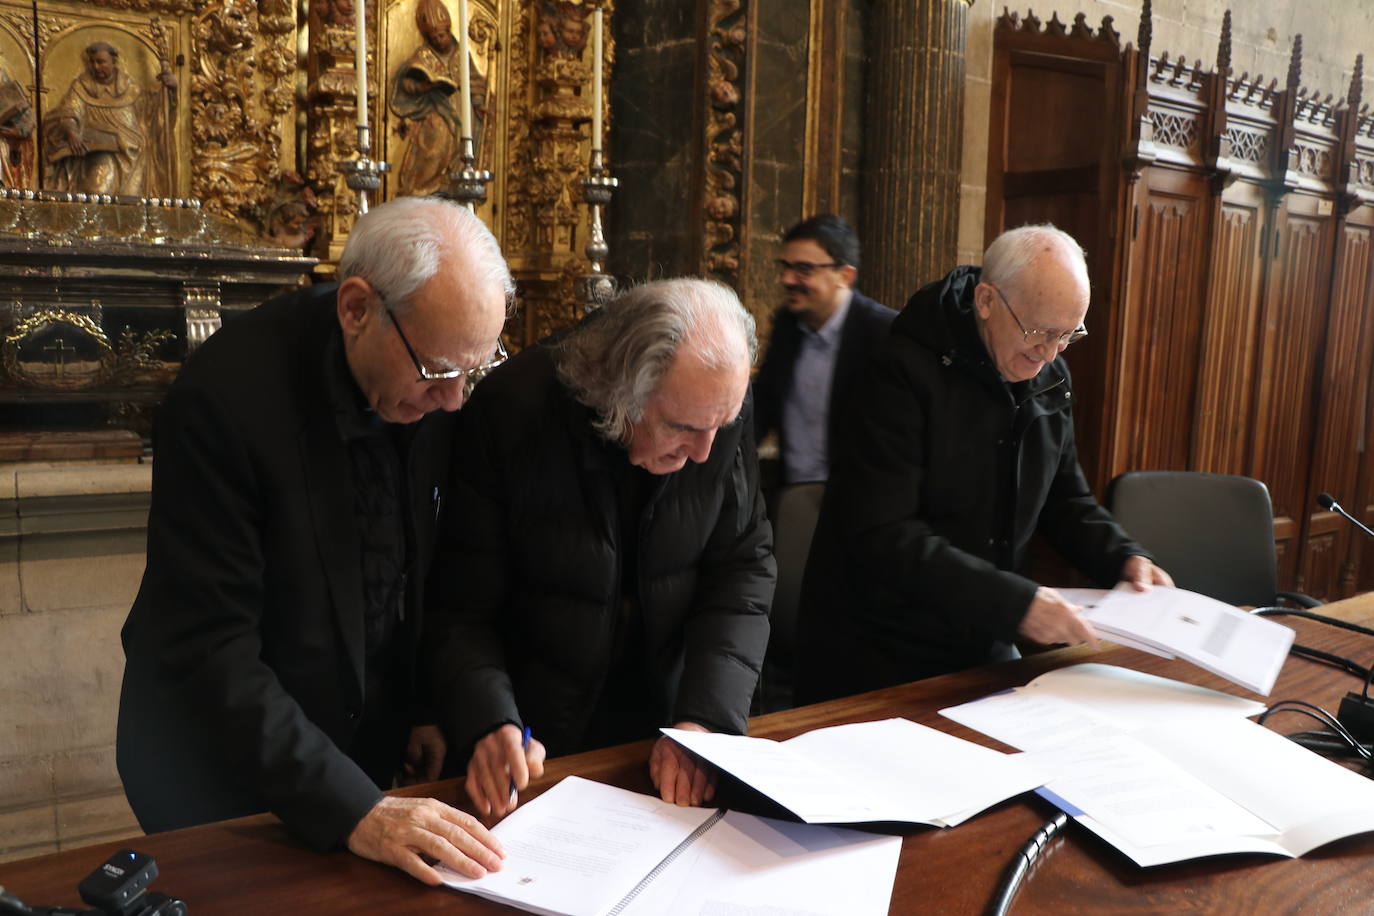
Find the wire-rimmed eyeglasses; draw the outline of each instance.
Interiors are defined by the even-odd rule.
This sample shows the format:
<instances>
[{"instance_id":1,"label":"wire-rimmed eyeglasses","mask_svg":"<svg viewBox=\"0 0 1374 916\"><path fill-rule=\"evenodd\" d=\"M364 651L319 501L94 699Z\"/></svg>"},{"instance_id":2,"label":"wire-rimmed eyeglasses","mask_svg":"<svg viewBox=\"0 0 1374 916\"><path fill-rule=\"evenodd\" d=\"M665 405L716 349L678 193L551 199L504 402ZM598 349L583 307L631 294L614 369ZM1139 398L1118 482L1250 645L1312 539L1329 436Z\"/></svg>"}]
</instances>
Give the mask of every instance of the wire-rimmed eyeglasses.
<instances>
[{"instance_id":1,"label":"wire-rimmed eyeglasses","mask_svg":"<svg viewBox=\"0 0 1374 916\"><path fill-rule=\"evenodd\" d=\"M986 284L995 291L1022 333L1026 343L1036 347L1052 345L1057 348L1065 347L1082 339L1088 335L1085 325L1081 324L1068 332L1057 332L1049 330L1025 327L1000 289L990 283Z\"/></svg>"},{"instance_id":2,"label":"wire-rimmed eyeglasses","mask_svg":"<svg viewBox=\"0 0 1374 916\"><path fill-rule=\"evenodd\" d=\"M507 361L508 355L500 339L497 339L495 353L492 359L475 367L438 370L431 369L425 366L406 336L393 309L389 305L384 295L377 290L377 295L390 319L418 374L420 382L449 380L465 378L465 394L471 392L472 387L492 371Z\"/></svg>"}]
</instances>

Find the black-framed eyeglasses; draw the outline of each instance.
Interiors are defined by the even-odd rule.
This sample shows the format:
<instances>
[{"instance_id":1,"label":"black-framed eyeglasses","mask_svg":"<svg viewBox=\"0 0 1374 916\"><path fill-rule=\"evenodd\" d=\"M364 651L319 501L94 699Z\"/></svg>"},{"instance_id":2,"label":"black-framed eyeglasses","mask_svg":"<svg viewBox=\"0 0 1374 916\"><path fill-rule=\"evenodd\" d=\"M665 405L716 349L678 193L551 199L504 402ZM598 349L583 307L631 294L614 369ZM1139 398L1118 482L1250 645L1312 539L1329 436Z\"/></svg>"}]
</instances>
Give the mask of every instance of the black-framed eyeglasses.
<instances>
[{"instance_id":1,"label":"black-framed eyeglasses","mask_svg":"<svg viewBox=\"0 0 1374 916\"><path fill-rule=\"evenodd\" d=\"M1027 328L1022 323L1003 293L995 286L989 283L988 286L994 290L1013 318L1021 332L1026 343L1035 346L1045 346L1053 344L1056 348L1065 347L1082 339L1088 335L1086 327L1082 324L1070 331L1061 333L1043 329Z\"/></svg>"},{"instance_id":2,"label":"black-framed eyeglasses","mask_svg":"<svg viewBox=\"0 0 1374 916\"><path fill-rule=\"evenodd\" d=\"M844 266L838 262L831 262L817 263L805 261L790 261L779 258L776 263L780 273L790 271L802 278L809 278L816 269L826 268L836 268Z\"/></svg>"},{"instance_id":3,"label":"black-framed eyeglasses","mask_svg":"<svg viewBox=\"0 0 1374 916\"><path fill-rule=\"evenodd\" d=\"M384 295L375 289L385 311L389 317L419 376L418 381L424 382L429 381L454 380L461 377L465 379L465 391L470 392L471 388L492 371L507 361L508 355L500 339L497 339L495 353L492 359L476 367L439 370L430 369L423 364L404 332L394 311L389 305Z\"/></svg>"}]
</instances>

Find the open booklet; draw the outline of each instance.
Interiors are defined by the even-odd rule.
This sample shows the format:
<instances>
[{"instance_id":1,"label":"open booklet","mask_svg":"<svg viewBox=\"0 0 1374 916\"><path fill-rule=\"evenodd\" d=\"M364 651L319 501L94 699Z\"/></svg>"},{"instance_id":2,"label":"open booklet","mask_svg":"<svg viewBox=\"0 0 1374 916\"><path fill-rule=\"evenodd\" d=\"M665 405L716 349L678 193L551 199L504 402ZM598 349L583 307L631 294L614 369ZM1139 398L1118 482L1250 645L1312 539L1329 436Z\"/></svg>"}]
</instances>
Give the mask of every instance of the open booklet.
<instances>
[{"instance_id":1,"label":"open booklet","mask_svg":"<svg viewBox=\"0 0 1374 916\"><path fill-rule=\"evenodd\" d=\"M1025 751L1053 774L1040 793L1143 867L1214 855L1253 852L1295 857L1341 837L1374 830L1374 782L1317 755L1246 719L1264 710L1261 704L1191 685L1112 666L1085 664L1048 672L1020 688L941 711L943 715Z\"/></svg>"},{"instance_id":2,"label":"open booklet","mask_svg":"<svg viewBox=\"0 0 1374 916\"><path fill-rule=\"evenodd\" d=\"M1269 695L1296 635L1291 628L1188 590L1157 586L1140 593L1124 583L1109 592L1068 589L1060 590L1066 599L1084 605L1083 616L1099 635L1125 645L1169 658L1177 656L1259 694Z\"/></svg>"},{"instance_id":3,"label":"open booklet","mask_svg":"<svg viewBox=\"0 0 1374 916\"><path fill-rule=\"evenodd\" d=\"M740 736L662 729L664 734L764 794L809 824L900 822L952 827L994 804L1043 784L1044 772L1020 755L1010 755L898 718L817 729L783 742Z\"/></svg>"},{"instance_id":4,"label":"open booklet","mask_svg":"<svg viewBox=\"0 0 1374 916\"><path fill-rule=\"evenodd\" d=\"M888 912L902 839L831 827L792 824L724 810L675 806L654 798L573 776L517 809L492 830L508 851L501 870L472 880L440 866L445 885L532 912L559 916L683 916L705 913L766 913L770 916L881 916Z\"/></svg>"}]
</instances>

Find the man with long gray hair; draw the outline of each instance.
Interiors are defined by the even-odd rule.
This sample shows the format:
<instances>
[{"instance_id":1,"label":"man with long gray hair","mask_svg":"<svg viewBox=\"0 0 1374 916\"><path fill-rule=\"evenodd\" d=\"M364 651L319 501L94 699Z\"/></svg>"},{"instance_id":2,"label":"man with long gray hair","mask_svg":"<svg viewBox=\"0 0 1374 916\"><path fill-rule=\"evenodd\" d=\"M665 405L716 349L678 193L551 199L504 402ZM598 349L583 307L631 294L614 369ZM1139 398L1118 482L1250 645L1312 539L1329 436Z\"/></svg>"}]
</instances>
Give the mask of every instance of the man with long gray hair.
<instances>
[{"instance_id":1,"label":"man with long gray hair","mask_svg":"<svg viewBox=\"0 0 1374 916\"><path fill-rule=\"evenodd\" d=\"M728 288L706 280L676 279L643 284L622 294L559 340L527 349L484 382L464 412L453 499L446 509L429 615L435 649L432 675L450 748L469 757L466 790L480 812L498 817L514 806L517 790L541 772L545 753L561 755L654 736L660 726L742 734L766 644L774 575L771 532L760 497L747 391L756 346L753 320ZM714 791L709 769L662 737L651 753L650 775L664 800L701 805Z\"/></svg>"}]
</instances>

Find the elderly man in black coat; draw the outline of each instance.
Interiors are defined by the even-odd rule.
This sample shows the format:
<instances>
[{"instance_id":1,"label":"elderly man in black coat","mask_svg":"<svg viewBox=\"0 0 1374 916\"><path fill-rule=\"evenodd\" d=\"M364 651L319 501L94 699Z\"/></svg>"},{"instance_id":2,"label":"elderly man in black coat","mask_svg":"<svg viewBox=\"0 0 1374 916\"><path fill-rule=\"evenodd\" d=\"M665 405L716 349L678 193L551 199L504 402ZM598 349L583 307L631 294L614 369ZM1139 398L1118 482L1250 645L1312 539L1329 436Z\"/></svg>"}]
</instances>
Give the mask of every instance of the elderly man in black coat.
<instances>
[{"instance_id":1,"label":"elderly man in black coat","mask_svg":"<svg viewBox=\"0 0 1374 916\"><path fill-rule=\"evenodd\" d=\"M435 642L433 676L450 745L470 757L466 788L480 812L501 815L516 801L511 790L541 772L544 752L560 755L655 736L660 725L742 734L768 636L768 614L774 583L771 532L759 493L757 461L749 425L748 374L755 347L753 321L730 289L710 281L683 279L648 283L624 293L558 341L528 348L482 383L463 415L461 447L455 455L454 497L446 508L429 613ZM710 773L673 742L660 738L651 755L650 773L663 799L699 805L712 795Z\"/></svg>"},{"instance_id":2,"label":"elderly man in black coat","mask_svg":"<svg viewBox=\"0 0 1374 916\"><path fill-rule=\"evenodd\" d=\"M1142 589L1171 580L1094 499L1076 457L1071 380L1061 352L1084 334L1090 287L1082 250L1072 238L1051 226L1027 226L1004 233L986 250L983 268L962 267L916 293L899 316L855 398L854 434L844 442L831 476L808 563L800 611L799 700L812 702L950 672L1012 656L1018 637L1042 644L1096 642L1076 606L1022 574L1031 538L1037 532L1101 587L1126 579Z\"/></svg>"},{"instance_id":3,"label":"elderly man in black coat","mask_svg":"<svg viewBox=\"0 0 1374 916\"><path fill-rule=\"evenodd\" d=\"M445 750L417 670L420 588L432 552L434 516L445 491L452 418L469 380L496 361L512 281L494 237L462 207L444 201L403 198L375 208L354 227L339 265L340 282L292 293L229 321L190 357L157 415L146 572L122 635L127 659L119 716L117 760L129 801L143 828L153 832L270 810L317 849L346 847L436 885L440 877L420 853L474 876L499 866L498 844L474 818L436 800L383 796L405 764L416 777L437 777Z\"/></svg>"}]
</instances>

